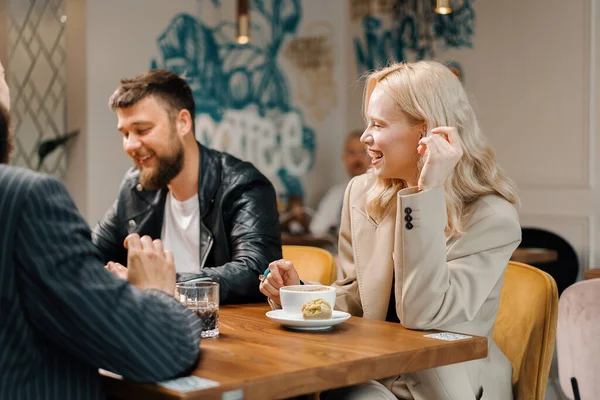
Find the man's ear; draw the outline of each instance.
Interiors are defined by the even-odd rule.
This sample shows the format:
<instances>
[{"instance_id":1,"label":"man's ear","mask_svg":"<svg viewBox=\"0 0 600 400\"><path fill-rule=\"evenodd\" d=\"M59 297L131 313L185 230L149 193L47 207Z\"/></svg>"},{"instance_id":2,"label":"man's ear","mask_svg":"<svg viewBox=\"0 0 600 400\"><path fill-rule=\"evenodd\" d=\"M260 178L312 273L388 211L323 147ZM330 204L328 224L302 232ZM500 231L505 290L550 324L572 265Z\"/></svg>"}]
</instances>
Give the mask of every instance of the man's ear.
<instances>
[{"instance_id":1,"label":"man's ear","mask_svg":"<svg viewBox=\"0 0 600 400\"><path fill-rule=\"evenodd\" d=\"M179 134L182 138L188 135L192 130L193 123L192 122L192 118L190 112L186 109L182 109L179 113L177 119L177 129Z\"/></svg>"}]
</instances>

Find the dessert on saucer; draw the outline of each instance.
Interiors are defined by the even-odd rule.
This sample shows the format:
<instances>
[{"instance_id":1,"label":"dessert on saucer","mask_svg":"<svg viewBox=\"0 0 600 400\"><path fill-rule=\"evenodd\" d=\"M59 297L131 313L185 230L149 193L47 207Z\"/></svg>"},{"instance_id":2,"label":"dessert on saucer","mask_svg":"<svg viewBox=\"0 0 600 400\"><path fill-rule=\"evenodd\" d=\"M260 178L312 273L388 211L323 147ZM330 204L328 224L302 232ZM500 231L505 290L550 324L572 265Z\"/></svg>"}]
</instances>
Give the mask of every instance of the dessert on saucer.
<instances>
[{"instance_id":1,"label":"dessert on saucer","mask_svg":"<svg viewBox=\"0 0 600 400\"><path fill-rule=\"evenodd\" d=\"M305 320L326 320L332 318L332 308L330 304L325 300L321 298L317 298L317 299L309 301L302 305L302 315Z\"/></svg>"},{"instance_id":2,"label":"dessert on saucer","mask_svg":"<svg viewBox=\"0 0 600 400\"><path fill-rule=\"evenodd\" d=\"M335 304L336 294L335 288L329 286L317 285L293 285L280 288L280 294L282 309L269 311L266 313L267 317L289 328L300 330L324 330L329 329L333 326L343 322L350 318L350 314L340 311L332 310Z\"/></svg>"}]
</instances>

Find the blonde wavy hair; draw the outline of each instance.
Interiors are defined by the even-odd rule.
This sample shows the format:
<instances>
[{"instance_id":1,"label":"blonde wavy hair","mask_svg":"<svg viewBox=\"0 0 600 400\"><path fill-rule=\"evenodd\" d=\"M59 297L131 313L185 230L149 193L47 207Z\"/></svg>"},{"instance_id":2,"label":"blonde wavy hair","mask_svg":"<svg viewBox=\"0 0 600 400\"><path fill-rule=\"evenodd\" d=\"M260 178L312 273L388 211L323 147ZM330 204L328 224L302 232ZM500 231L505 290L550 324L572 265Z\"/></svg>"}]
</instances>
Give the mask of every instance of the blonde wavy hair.
<instances>
[{"instance_id":1,"label":"blonde wavy hair","mask_svg":"<svg viewBox=\"0 0 600 400\"><path fill-rule=\"evenodd\" d=\"M415 126L424 125L427 132L438 126L456 127L463 144L463 155L445 184L445 190L448 221L445 235L450 235L464 232L471 204L480 197L490 194L498 194L515 205L519 201L515 185L504 173L497 163L494 154L481 132L472 106L460 81L445 65L427 60L411 63L397 63L368 75L363 98L363 111L366 119L370 96L377 85L395 101L399 113L403 113ZM401 179L380 179L370 172L373 183L367 195L367 211L374 219L381 219L400 189L407 188L407 183ZM415 161L420 174L424 163L424 157L416 155Z\"/></svg>"}]
</instances>

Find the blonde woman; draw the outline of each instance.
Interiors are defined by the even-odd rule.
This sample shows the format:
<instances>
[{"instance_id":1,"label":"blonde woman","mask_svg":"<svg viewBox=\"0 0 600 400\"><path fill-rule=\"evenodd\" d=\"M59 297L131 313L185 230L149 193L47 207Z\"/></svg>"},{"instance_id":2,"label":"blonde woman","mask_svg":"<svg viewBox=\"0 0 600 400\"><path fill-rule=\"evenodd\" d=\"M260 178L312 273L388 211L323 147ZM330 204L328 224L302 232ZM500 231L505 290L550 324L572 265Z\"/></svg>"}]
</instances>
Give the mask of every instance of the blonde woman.
<instances>
[{"instance_id":1,"label":"blonde woman","mask_svg":"<svg viewBox=\"0 0 600 400\"><path fill-rule=\"evenodd\" d=\"M365 89L364 114L368 125L361 138L372 160L370 172L352 180L346 189L339 240L339 260L344 276L334 284L337 290L336 308L367 318L399 322L409 329L438 329L488 337L489 349L488 358L403 375L324 393L326 399L425 399L429 400L512 399L511 364L493 341L492 334L498 309L504 271L510 257L522 238L515 205L518 201L514 186L498 167L493 154L481 133L472 107L460 81L447 67L435 62L420 61L393 65L369 75ZM290 262L281 260L270 264L268 273L259 288L274 304L279 302L279 287L299 283L298 273Z\"/></svg>"}]
</instances>

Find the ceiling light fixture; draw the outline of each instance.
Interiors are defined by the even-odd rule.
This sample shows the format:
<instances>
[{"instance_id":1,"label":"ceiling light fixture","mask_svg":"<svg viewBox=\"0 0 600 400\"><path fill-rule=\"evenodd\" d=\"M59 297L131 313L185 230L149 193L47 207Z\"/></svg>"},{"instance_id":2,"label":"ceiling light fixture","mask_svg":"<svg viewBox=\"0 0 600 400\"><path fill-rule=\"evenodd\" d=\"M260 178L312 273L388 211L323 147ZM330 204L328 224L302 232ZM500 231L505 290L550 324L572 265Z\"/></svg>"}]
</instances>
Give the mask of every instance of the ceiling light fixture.
<instances>
[{"instance_id":1,"label":"ceiling light fixture","mask_svg":"<svg viewBox=\"0 0 600 400\"><path fill-rule=\"evenodd\" d=\"M240 44L247 44L250 39L250 29L249 6L249 0L237 0L237 42Z\"/></svg>"},{"instance_id":2,"label":"ceiling light fixture","mask_svg":"<svg viewBox=\"0 0 600 400\"><path fill-rule=\"evenodd\" d=\"M439 14L444 15L452 13L452 9L451 7L450 0L436 0L436 3L435 12Z\"/></svg>"}]
</instances>

